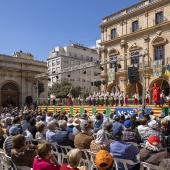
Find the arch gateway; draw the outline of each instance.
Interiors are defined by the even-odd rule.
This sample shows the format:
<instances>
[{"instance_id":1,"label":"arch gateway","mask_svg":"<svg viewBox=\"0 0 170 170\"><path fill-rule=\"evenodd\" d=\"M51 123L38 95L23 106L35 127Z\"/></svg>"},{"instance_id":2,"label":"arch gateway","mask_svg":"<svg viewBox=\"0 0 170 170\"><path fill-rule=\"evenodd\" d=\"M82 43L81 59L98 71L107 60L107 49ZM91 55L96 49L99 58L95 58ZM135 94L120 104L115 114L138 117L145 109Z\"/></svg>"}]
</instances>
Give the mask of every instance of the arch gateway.
<instances>
[{"instance_id":1,"label":"arch gateway","mask_svg":"<svg viewBox=\"0 0 170 170\"><path fill-rule=\"evenodd\" d=\"M17 84L13 82L8 82L2 85L0 91L1 89L1 106L5 107L10 105L11 104L17 106L18 106L19 102L19 88Z\"/></svg>"}]
</instances>

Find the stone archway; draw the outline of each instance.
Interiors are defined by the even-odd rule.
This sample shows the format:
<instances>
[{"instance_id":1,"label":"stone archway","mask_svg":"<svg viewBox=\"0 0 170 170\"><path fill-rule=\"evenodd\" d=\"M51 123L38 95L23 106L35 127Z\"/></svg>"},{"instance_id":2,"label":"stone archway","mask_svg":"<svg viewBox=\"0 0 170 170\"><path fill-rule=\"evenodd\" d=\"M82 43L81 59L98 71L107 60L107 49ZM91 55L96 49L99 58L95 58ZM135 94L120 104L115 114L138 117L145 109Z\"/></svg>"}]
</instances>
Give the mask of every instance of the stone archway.
<instances>
[{"instance_id":1,"label":"stone archway","mask_svg":"<svg viewBox=\"0 0 170 170\"><path fill-rule=\"evenodd\" d=\"M109 93L113 92L114 93L118 90L120 93L120 89L119 86L113 83L111 83L110 85L109 83L107 90Z\"/></svg>"},{"instance_id":2,"label":"stone archway","mask_svg":"<svg viewBox=\"0 0 170 170\"><path fill-rule=\"evenodd\" d=\"M128 84L127 89L127 94L129 98L133 98L131 97L136 93L140 94L139 95L140 98L142 95L142 87L143 87L141 83L139 82L137 83L132 83Z\"/></svg>"},{"instance_id":3,"label":"stone archway","mask_svg":"<svg viewBox=\"0 0 170 170\"><path fill-rule=\"evenodd\" d=\"M18 106L19 102L19 88L17 84L16 86L16 84L12 82L7 82L9 83L5 83L1 88L1 105L4 107L11 105L9 104L16 106Z\"/></svg>"},{"instance_id":4,"label":"stone archway","mask_svg":"<svg viewBox=\"0 0 170 170\"><path fill-rule=\"evenodd\" d=\"M150 85L149 88L153 87L154 83L158 83L156 84L162 89L160 90L164 90L166 96L168 96L170 91L170 86L167 80L160 78L153 80ZM151 95L152 97L152 93L151 91Z\"/></svg>"}]
</instances>

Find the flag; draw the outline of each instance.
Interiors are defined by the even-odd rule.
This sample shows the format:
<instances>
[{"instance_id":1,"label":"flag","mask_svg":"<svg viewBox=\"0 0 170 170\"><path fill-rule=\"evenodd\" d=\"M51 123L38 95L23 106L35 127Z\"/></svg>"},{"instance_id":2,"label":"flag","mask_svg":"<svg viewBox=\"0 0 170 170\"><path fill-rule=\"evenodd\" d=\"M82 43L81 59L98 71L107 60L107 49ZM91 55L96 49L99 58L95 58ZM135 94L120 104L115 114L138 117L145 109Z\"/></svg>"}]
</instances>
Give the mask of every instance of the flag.
<instances>
[{"instance_id":1,"label":"flag","mask_svg":"<svg viewBox=\"0 0 170 170\"><path fill-rule=\"evenodd\" d=\"M168 64L166 68L165 73L164 75L170 77L170 65Z\"/></svg>"},{"instance_id":2,"label":"flag","mask_svg":"<svg viewBox=\"0 0 170 170\"><path fill-rule=\"evenodd\" d=\"M156 60L154 61L153 62L153 76L157 77L155 76L161 76L162 74L162 60Z\"/></svg>"}]
</instances>

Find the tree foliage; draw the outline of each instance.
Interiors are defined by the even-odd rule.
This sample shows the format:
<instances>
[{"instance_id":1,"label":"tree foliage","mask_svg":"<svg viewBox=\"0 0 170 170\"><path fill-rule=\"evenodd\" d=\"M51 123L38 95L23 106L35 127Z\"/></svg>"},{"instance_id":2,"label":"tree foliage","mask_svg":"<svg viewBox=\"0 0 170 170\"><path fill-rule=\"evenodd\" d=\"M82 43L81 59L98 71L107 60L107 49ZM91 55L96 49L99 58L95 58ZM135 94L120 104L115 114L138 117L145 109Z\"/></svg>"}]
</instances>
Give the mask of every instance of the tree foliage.
<instances>
[{"instance_id":1,"label":"tree foliage","mask_svg":"<svg viewBox=\"0 0 170 170\"><path fill-rule=\"evenodd\" d=\"M61 80L61 83L54 83L50 89L49 87L49 94L53 94L58 98L65 98L69 97L67 96L70 92L74 98L78 97L81 93L81 87L77 86L76 87L72 86L70 82L69 83L68 79L65 79Z\"/></svg>"}]
</instances>

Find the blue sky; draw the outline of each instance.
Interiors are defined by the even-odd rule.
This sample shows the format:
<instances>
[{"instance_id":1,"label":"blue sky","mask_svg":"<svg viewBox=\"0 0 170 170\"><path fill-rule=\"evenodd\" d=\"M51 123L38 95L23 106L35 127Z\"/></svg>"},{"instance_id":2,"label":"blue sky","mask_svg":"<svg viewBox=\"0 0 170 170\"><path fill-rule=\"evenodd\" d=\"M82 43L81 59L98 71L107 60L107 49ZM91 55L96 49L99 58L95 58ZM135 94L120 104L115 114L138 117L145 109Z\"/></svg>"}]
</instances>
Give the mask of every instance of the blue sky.
<instances>
[{"instance_id":1,"label":"blue sky","mask_svg":"<svg viewBox=\"0 0 170 170\"><path fill-rule=\"evenodd\" d=\"M12 55L12 53L22 50L24 52L28 52L34 55L34 59L46 61L49 55L49 51L58 45L63 46L69 46L70 40L75 43L80 43L85 45L83 46L91 46L95 45L96 39L100 39L101 33L99 25L102 21L102 18L115 12L132 5L135 3L140 2L140 0L0 0L0 54Z\"/></svg>"}]
</instances>

